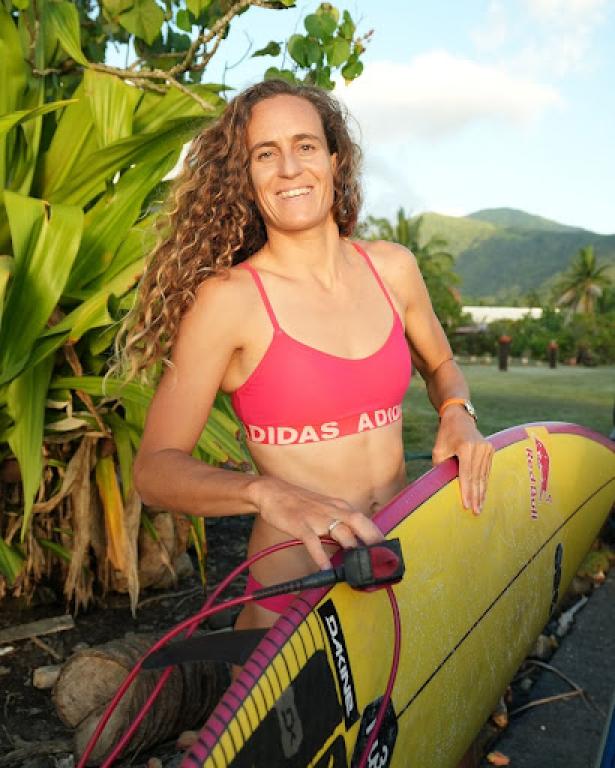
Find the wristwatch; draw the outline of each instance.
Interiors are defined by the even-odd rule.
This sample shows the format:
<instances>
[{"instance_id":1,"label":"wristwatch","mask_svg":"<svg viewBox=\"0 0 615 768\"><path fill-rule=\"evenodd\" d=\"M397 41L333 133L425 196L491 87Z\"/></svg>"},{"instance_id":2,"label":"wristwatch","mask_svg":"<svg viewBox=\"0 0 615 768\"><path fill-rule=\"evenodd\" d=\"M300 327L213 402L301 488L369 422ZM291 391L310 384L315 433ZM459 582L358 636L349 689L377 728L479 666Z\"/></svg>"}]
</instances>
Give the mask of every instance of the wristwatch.
<instances>
[{"instance_id":1,"label":"wristwatch","mask_svg":"<svg viewBox=\"0 0 615 768\"><path fill-rule=\"evenodd\" d=\"M459 405L464 408L469 415L473 418L476 423L477 417L476 411L471 401L461 398L447 398L440 406L437 413L441 419L444 411L449 405Z\"/></svg>"}]
</instances>

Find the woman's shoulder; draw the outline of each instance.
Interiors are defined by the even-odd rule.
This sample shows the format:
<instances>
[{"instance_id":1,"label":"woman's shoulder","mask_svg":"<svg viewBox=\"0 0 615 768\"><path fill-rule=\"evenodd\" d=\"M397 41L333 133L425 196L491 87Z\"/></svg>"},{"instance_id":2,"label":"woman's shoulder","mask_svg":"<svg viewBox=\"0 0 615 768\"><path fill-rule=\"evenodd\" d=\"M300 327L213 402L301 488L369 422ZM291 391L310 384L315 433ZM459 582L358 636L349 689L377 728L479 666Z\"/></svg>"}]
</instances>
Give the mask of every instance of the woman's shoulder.
<instances>
[{"instance_id":1,"label":"woman's shoulder","mask_svg":"<svg viewBox=\"0 0 615 768\"><path fill-rule=\"evenodd\" d=\"M258 295L251 284L253 280L247 269L234 266L219 273L211 274L200 282L195 294L195 298L190 314L200 319L203 324L215 324L220 331L239 333L245 326L244 319L256 305L258 300Z\"/></svg>"},{"instance_id":2,"label":"woman's shoulder","mask_svg":"<svg viewBox=\"0 0 615 768\"><path fill-rule=\"evenodd\" d=\"M237 265L210 275L201 281L196 292L196 303L203 306L215 304L220 305L230 304L238 308L245 305L251 298L253 294L251 287L253 280L248 270Z\"/></svg>"},{"instance_id":3,"label":"woman's shoulder","mask_svg":"<svg viewBox=\"0 0 615 768\"><path fill-rule=\"evenodd\" d=\"M366 241L362 240L354 240L357 245L366 251L379 274L401 296L406 292L407 288L417 278L418 270L415 257L409 249L400 244L394 242L383 240Z\"/></svg>"}]
</instances>

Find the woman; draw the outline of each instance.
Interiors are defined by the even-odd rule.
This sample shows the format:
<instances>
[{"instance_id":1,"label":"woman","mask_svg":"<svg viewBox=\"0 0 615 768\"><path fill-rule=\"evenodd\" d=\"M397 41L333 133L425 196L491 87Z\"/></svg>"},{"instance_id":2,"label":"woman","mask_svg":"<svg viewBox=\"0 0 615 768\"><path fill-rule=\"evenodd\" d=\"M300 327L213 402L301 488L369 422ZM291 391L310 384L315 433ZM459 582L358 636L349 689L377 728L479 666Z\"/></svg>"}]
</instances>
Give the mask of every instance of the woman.
<instances>
[{"instance_id":1,"label":"woman","mask_svg":"<svg viewBox=\"0 0 615 768\"><path fill-rule=\"evenodd\" d=\"M142 283L136 319L126 341L135 369L172 354L152 402L135 467L135 484L145 503L206 517L253 513L255 520L249 544L249 554L289 538L300 538L306 546L278 553L255 564L247 589L297 577L328 566L332 548L323 546L319 537L330 536L345 548L383 538L370 517L406 485L400 405L410 379L410 356L426 381L429 397L442 416L432 456L437 464L453 454L459 457L462 503L478 515L484 499L492 452L467 409L468 389L436 317L412 253L389 242L358 244L347 239L356 224L360 198L357 178L358 150L350 139L342 110L331 96L316 88L269 81L249 88L230 102L221 119L194 140L175 192L169 230L157 249ZM248 446L260 475L247 475L207 466L190 457L219 388L230 394L237 413L244 423ZM246 605L239 617L237 627L270 627L285 604L275 599Z\"/></svg>"}]
</instances>

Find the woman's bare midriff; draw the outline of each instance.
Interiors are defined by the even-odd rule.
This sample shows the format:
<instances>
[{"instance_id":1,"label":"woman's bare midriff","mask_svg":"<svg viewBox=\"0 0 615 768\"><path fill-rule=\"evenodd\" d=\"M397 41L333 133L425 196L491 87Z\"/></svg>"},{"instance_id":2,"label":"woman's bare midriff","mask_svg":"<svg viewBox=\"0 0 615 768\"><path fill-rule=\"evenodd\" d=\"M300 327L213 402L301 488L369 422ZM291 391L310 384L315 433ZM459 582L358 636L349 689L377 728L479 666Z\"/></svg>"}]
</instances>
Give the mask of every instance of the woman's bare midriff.
<instances>
[{"instance_id":1,"label":"woman's bare midriff","mask_svg":"<svg viewBox=\"0 0 615 768\"><path fill-rule=\"evenodd\" d=\"M401 421L370 431L312 445L248 445L260 475L272 476L322 494L346 501L355 509L370 517L406 486L407 482L403 450ZM271 555L254 565L252 572L255 578L265 585L300 577L318 569L304 548L297 547ZM283 532L269 525L257 515L248 547L248 554L251 555L288 538ZM271 626L278 615L253 603L246 606L237 621L236 628ZM333 554L337 547L327 547L328 554Z\"/></svg>"}]
</instances>

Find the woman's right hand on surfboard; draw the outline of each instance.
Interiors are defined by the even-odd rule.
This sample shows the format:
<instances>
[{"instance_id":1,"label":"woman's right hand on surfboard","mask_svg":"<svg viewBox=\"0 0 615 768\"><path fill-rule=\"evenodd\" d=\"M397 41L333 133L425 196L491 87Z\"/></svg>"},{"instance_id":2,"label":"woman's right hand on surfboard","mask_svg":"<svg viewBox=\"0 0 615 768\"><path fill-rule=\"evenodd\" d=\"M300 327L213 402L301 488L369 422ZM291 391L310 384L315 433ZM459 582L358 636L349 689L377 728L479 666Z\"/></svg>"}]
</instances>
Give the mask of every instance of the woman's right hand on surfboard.
<instances>
[{"instance_id":1,"label":"woman's right hand on surfboard","mask_svg":"<svg viewBox=\"0 0 615 768\"><path fill-rule=\"evenodd\" d=\"M321 541L321 537L328 537L336 540L344 548L356 547L359 543L372 544L383 540L383 535L379 528L364 514L354 509L349 503L342 499L330 497L272 477L262 476L255 485L255 502L264 521L287 534L292 538L301 540L315 563L322 570L330 568L331 564Z\"/></svg>"}]
</instances>

